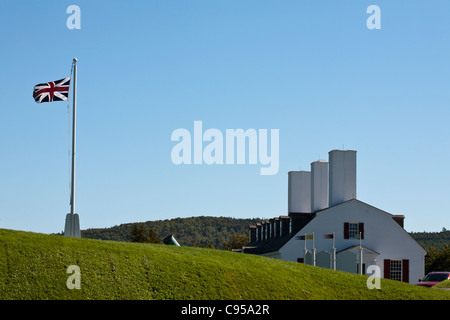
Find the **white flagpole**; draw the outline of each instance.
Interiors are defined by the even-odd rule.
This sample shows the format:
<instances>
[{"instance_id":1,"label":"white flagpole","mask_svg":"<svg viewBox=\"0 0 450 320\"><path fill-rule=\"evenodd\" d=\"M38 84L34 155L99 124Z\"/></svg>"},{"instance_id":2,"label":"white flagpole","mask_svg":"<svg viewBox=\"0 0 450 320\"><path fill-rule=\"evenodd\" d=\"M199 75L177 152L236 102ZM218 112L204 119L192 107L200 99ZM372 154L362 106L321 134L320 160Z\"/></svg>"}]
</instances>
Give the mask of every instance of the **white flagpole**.
<instances>
[{"instance_id":1,"label":"white flagpole","mask_svg":"<svg viewBox=\"0 0 450 320\"><path fill-rule=\"evenodd\" d=\"M313 239L312 237L313 251L313 265L316 266L316 249L314 243L314 232L312 233Z\"/></svg>"},{"instance_id":2,"label":"white flagpole","mask_svg":"<svg viewBox=\"0 0 450 320\"><path fill-rule=\"evenodd\" d=\"M76 151L75 147L76 143L76 84L77 66L76 64L77 60L75 57L73 60L73 76L72 80L73 86L73 109L72 142L72 155L71 188L71 197L70 201L71 207L71 214L73 215L75 212L75 155Z\"/></svg>"},{"instance_id":3,"label":"white flagpole","mask_svg":"<svg viewBox=\"0 0 450 320\"><path fill-rule=\"evenodd\" d=\"M304 263L306 264L307 246L306 243L307 242L306 239L307 241L306 236L306 232L304 236L305 237L304 242Z\"/></svg>"},{"instance_id":4,"label":"white flagpole","mask_svg":"<svg viewBox=\"0 0 450 320\"><path fill-rule=\"evenodd\" d=\"M77 60L75 57L73 60L73 72L71 81L73 85L73 113L72 136L72 157L71 180L71 192L70 203L71 209L70 213L66 215L66 219L64 235L67 236L80 238L81 236L80 228L79 223L79 216L75 212L75 165L76 143L76 92Z\"/></svg>"},{"instance_id":5,"label":"white flagpole","mask_svg":"<svg viewBox=\"0 0 450 320\"><path fill-rule=\"evenodd\" d=\"M333 232L333 249L335 249L335 232Z\"/></svg>"},{"instance_id":6,"label":"white flagpole","mask_svg":"<svg viewBox=\"0 0 450 320\"><path fill-rule=\"evenodd\" d=\"M360 268L359 272L362 276L363 272L363 254L362 241L361 243L362 239L362 234L360 231L360 244L359 248L360 252Z\"/></svg>"},{"instance_id":7,"label":"white flagpole","mask_svg":"<svg viewBox=\"0 0 450 320\"><path fill-rule=\"evenodd\" d=\"M333 252L333 270L336 270L336 255L335 240L335 232L333 232L333 250L332 248Z\"/></svg>"}]
</instances>

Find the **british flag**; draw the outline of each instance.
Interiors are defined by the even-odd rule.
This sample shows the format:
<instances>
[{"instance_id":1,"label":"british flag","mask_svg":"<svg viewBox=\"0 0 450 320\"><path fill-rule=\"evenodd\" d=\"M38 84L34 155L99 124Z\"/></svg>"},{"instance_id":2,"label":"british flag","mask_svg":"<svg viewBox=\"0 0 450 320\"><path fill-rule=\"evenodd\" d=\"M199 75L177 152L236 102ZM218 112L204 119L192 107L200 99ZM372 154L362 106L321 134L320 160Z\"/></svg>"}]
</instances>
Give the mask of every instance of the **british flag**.
<instances>
[{"instance_id":1,"label":"british flag","mask_svg":"<svg viewBox=\"0 0 450 320\"><path fill-rule=\"evenodd\" d=\"M39 84L34 87L33 97L37 103L59 101L64 101L68 100L69 89L70 83L70 77L68 77L63 79L51 82Z\"/></svg>"}]
</instances>

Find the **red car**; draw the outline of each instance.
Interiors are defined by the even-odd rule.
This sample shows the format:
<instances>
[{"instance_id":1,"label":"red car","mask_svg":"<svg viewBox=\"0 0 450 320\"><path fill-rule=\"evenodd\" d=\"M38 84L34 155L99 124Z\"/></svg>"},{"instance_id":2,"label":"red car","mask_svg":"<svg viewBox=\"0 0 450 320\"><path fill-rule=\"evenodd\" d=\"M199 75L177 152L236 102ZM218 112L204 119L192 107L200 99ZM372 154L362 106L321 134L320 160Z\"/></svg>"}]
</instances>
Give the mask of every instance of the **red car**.
<instances>
[{"instance_id":1,"label":"red car","mask_svg":"<svg viewBox=\"0 0 450 320\"><path fill-rule=\"evenodd\" d=\"M423 279L419 279L419 283L416 284L420 286L431 287L445 280L450 279L450 272L444 271L442 272L431 272L426 275Z\"/></svg>"}]
</instances>

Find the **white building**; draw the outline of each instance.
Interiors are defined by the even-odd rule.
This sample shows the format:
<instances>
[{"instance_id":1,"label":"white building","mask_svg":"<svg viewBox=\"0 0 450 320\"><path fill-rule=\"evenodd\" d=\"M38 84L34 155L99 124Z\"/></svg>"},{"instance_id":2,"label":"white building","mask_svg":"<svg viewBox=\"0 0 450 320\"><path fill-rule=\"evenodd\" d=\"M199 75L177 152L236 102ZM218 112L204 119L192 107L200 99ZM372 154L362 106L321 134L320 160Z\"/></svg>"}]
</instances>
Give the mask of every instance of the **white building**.
<instances>
[{"instance_id":1,"label":"white building","mask_svg":"<svg viewBox=\"0 0 450 320\"><path fill-rule=\"evenodd\" d=\"M262 255L285 260L310 264L349 272L365 274L369 265L378 265L382 277L416 284L424 275L424 259L426 252L403 228L404 215L393 215L356 199L356 150L331 150L329 154L329 162L321 160L311 163L311 171L288 172L288 216L280 216L250 227L250 243L243 248L243 252Z\"/></svg>"}]
</instances>

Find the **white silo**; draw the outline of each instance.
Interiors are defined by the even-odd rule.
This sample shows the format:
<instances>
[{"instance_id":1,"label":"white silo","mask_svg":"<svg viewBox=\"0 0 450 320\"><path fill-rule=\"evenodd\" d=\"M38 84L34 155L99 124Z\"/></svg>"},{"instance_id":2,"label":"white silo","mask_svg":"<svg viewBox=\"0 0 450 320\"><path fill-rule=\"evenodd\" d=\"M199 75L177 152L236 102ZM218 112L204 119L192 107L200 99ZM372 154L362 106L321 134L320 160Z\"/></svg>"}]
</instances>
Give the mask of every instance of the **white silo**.
<instances>
[{"instance_id":1,"label":"white silo","mask_svg":"<svg viewBox=\"0 0 450 320\"><path fill-rule=\"evenodd\" d=\"M288 213L311 213L311 171L289 171L288 174Z\"/></svg>"},{"instance_id":2,"label":"white silo","mask_svg":"<svg viewBox=\"0 0 450 320\"><path fill-rule=\"evenodd\" d=\"M329 178L328 173L329 164L324 160L319 160L311 163L311 211L313 212L327 208L329 203L328 194L328 182Z\"/></svg>"},{"instance_id":3,"label":"white silo","mask_svg":"<svg viewBox=\"0 0 450 320\"><path fill-rule=\"evenodd\" d=\"M333 150L329 152L329 207L333 206L352 199L356 199L356 151L352 150Z\"/></svg>"}]
</instances>

